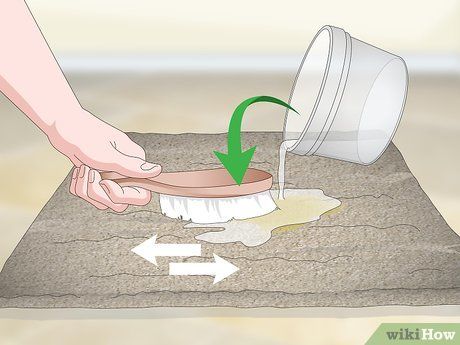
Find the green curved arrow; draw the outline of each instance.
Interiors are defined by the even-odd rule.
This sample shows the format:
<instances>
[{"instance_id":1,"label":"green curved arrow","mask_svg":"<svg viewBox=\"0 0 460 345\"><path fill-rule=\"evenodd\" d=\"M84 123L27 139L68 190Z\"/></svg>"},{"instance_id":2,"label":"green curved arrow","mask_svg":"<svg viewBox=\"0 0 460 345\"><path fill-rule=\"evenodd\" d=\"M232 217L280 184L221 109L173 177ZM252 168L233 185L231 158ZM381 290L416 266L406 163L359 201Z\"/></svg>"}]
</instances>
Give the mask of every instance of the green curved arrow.
<instances>
[{"instance_id":1,"label":"green curved arrow","mask_svg":"<svg viewBox=\"0 0 460 345\"><path fill-rule=\"evenodd\" d=\"M257 96L245 100L238 105L234 111L229 126L227 139L228 143L228 154L216 151L214 153L239 186L242 182L256 148L256 145L245 151L242 151L241 142L241 128L242 120L245 110L252 104L260 102L267 102L281 105L297 113L299 113L288 104L281 100L270 96Z\"/></svg>"}]
</instances>

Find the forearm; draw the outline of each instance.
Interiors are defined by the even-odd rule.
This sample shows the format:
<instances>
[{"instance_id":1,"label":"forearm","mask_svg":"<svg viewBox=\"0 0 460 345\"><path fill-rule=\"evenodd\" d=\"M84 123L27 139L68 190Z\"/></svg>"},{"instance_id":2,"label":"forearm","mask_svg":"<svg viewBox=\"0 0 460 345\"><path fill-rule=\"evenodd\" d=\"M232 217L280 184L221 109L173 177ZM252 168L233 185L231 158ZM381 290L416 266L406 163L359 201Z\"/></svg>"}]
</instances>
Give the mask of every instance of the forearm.
<instances>
[{"instance_id":1,"label":"forearm","mask_svg":"<svg viewBox=\"0 0 460 345\"><path fill-rule=\"evenodd\" d=\"M47 44L24 1L18 0L0 0L0 90L28 117L44 132L48 135L54 130L56 121L64 119L66 115L78 113L81 106L73 93Z\"/></svg>"}]
</instances>

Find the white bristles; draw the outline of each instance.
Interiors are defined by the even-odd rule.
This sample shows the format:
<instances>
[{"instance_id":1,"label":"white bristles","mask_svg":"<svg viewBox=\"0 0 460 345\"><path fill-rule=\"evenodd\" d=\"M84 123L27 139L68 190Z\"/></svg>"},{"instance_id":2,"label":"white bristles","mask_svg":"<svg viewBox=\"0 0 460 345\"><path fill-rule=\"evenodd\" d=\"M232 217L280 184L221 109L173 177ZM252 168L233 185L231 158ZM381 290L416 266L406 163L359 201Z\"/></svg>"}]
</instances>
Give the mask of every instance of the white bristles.
<instances>
[{"instance_id":1,"label":"white bristles","mask_svg":"<svg viewBox=\"0 0 460 345\"><path fill-rule=\"evenodd\" d=\"M274 211L277 207L269 191L266 191L258 193L244 196L221 198L195 198L160 194L160 204L162 213L168 217L190 221L194 223L203 223L201 224L226 222L232 219L244 219L256 217L264 215Z\"/></svg>"}]
</instances>

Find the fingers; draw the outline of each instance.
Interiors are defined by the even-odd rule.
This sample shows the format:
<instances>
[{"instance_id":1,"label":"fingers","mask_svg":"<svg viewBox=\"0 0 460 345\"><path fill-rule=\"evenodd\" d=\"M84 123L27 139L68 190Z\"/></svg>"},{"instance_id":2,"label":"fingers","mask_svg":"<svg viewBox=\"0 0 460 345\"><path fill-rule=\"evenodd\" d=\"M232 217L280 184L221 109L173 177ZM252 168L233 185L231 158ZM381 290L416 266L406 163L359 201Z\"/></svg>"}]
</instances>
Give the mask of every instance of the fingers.
<instances>
[{"instance_id":1,"label":"fingers","mask_svg":"<svg viewBox=\"0 0 460 345\"><path fill-rule=\"evenodd\" d=\"M115 163L110 164L110 168L105 170L113 171L129 177L144 178L151 178L156 176L160 174L161 170L161 165L151 163L137 157L125 155L119 151L115 151L117 152L116 157L112 161Z\"/></svg>"},{"instance_id":2,"label":"fingers","mask_svg":"<svg viewBox=\"0 0 460 345\"><path fill-rule=\"evenodd\" d=\"M134 142L125 134L112 143L114 157L111 158L112 165L112 169L104 169L109 171L113 171L129 177L148 178L157 176L161 171L161 165L150 163L145 160L145 152L143 148Z\"/></svg>"},{"instance_id":3,"label":"fingers","mask_svg":"<svg viewBox=\"0 0 460 345\"><path fill-rule=\"evenodd\" d=\"M128 203L114 203L105 192L100 184L101 178L100 173L94 169L90 169L89 173L88 188L88 195L91 199L104 205L110 208L116 212L123 212L128 207Z\"/></svg>"},{"instance_id":4,"label":"fingers","mask_svg":"<svg viewBox=\"0 0 460 345\"><path fill-rule=\"evenodd\" d=\"M135 205L147 205L151 198L151 193L141 188L133 187L122 187L111 180L101 180L101 176L99 172L82 164L79 168L75 167L72 176L71 183L69 189L71 193L87 201L99 209L105 209L110 208L116 212L123 212L130 204Z\"/></svg>"},{"instance_id":5,"label":"fingers","mask_svg":"<svg viewBox=\"0 0 460 345\"><path fill-rule=\"evenodd\" d=\"M78 152L74 158L96 169L106 171L112 171L128 177L143 178L151 178L157 176L161 171L161 166L157 164L152 163L145 160L145 152L143 148L132 141L126 134L123 133L116 136L113 140L107 141L103 147L90 147Z\"/></svg>"},{"instance_id":6,"label":"fingers","mask_svg":"<svg viewBox=\"0 0 460 345\"><path fill-rule=\"evenodd\" d=\"M87 201L94 206L99 209L106 209L109 207L102 203L93 199L88 195L89 185L90 184L89 180L89 176L90 168L84 165L81 165L78 170L78 174L76 178L75 187L75 194L81 198Z\"/></svg>"},{"instance_id":7,"label":"fingers","mask_svg":"<svg viewBox=\"0 0 460 345\"><path fill-rule=\"evenodd\" d=\"M78 169L76 166L73 170L71 178L71 181L69 190L71 194L76 195L76 193L75 189L78 173Z\"/></svg>"},{"instance_id":8,"label":"fingers","mask_svg":"<svg viewBox=\"0 0 460 345\"><path fill-rule=\"evenodd\" d=\"M144 160L145 160L145 152L143 148L130 139L127 135L123 133L123 136L115 141L113 145L117 150L124 154L140 158Z\"/></svg>"},{"instance_id":9,"label":"fingers","mask_svg":"<svg viewBox=\"0 0 460 345\"><path fill-rule=\"evenodd\" d=\"M126 203L134 205L145 205L149 203L151 199L151 192L141 188L135 187L122 187L113 181L111 180L103 180L99 183L110 198L114 203Z\"/></svg>"}]
</instances>

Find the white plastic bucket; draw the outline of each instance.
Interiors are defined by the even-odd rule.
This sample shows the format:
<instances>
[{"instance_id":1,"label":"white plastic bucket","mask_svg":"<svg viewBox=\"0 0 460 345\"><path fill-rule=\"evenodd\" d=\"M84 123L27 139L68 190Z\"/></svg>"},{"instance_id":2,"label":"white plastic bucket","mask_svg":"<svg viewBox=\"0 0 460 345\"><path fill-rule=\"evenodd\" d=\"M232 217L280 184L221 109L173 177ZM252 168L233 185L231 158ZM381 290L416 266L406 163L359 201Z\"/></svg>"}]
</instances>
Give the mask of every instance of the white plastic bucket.
<instances>
[{"instance_id":1,"label":"white plastic bucket","mask_svg":"<svg viewBox=\"0 0 460 345\"><path fill-rule=\"evenodd\" d=\"M315 155L338 159L361 164L370 164L376 161L384 152L394 135L402 115L407 94L408 80L407 68L402 58L354 38L342 29L325 25L317 34L310 45L302 61L291 92L290 103L300 114L287 110L284 128L284 140L287 141L288 151L301 155Z\"/></svg>"}]
</instances>

